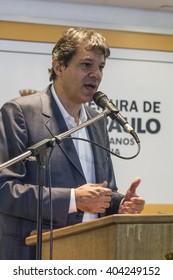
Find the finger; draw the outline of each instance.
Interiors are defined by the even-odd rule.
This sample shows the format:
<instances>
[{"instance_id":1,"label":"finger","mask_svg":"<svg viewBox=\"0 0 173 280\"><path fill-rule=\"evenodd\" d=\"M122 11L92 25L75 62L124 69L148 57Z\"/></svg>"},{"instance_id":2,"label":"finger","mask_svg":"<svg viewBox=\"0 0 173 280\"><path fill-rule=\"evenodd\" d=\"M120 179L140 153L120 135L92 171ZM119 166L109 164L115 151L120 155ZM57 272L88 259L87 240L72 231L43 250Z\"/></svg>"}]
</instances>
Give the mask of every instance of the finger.
<instances>
[{"instance_id":1,"label":"finger","mask_svg":"<svg viewBox=\"0 0 173 280\"><path fill-rule=\"evenodd\" d=\"M122 206L121 206L123 210L124 212L124 210L129 212L130 213L141 213L144 208L144 200L140 200L140 204L138 200L137 202L139 203L134 202L134 200L130 199L132 200L124 202Z\"/></svg>"},{"instance_id":2,"label":"finger","mask_svg":"<svg viewBox=\"0 0 173 280\"><path fill-rule=\"evenodd\" d=\"M110 203L104 203L102 207L102 208L106 208L105 209L110 207Z\"/></svg>"},{"instance_id":3,"label":"finger","mask_svg":"<svg viewBox=\"0 0 173 280\"><path fill-rule=\"evenodd\" d=\"M119 209L119 214L134 214L135 212L132 208L128 207L123 207Z\"/></svg>"},{"instance_id":4,"label":"finger","mask_svg":"<svg viewBox=\"0 0 173 280\"><path fill-rule=\"evenodd\" d=\"M100 190L102 194L102 196L110 196L112 194L112 190L109 188L108 187L108 182L106 181L101 182L103 183L96 184L99 189L100 187Z\"/></svg>"},{"instance_id":5,"label":"finger","mask_svg":"<svg viewBox=\"0 0 173 280\"><path fill-rule=\"evenodd\" d=\"M134 204L143 205L145 204L145 200L141 197L133 197L129 200L132 201Z\"/></svg>"},{"instance_id":6,"label":"finger","mask_svg":"<svg viewBox=\"0 0 173 280\"><path fill-rule=\"evenodd\" d=\"M111 200L111 196L109 195L105 195L104 200L106 202L110 202Z\"/></svg>"},{"instance_id":7,"label":"finger","mask_svg":"<svg viewBox=\"0 0 173 280\"><path fill-rule=\"evenodd\" d=\"M106 181L104 181L98 185L102 186L100 187L106 187L104 188L108 187L108 182Z\"/></svg>"},{"instance_id":8,"label":"finger","mask_svg":"<svg viewBox=\"0 0 173 280\"><path fill-rule=\"evenodd\" d=\"M104 182L93 184L93 183L89 185L92 187L105 187L105 189L108 185L108 182L106 181L102 181Z\"/></svg>"},{"instance_id":9,"label":"finger","mask_svg":"<svg viewBox=\"0 0 173 280\"><path fill-rule=\"evenodd\" d=\"M135 194L136 190L136 189L140 183L141 182L141 178L140 177L136 177L133 181L131 185L130 186L129 191L131 194L131 195Z\"/></svg>"}]
</instances>

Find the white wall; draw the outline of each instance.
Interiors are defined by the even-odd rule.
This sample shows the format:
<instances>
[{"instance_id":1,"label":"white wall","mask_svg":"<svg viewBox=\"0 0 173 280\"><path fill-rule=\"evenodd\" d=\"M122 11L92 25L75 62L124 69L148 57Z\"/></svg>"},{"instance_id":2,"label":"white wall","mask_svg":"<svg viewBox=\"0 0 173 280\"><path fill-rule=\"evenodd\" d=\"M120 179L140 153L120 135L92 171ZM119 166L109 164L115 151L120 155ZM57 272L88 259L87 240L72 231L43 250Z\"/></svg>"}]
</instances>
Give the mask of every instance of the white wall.
<instances>
[{"instance_id":1,"label":"white wall","mask_svg":"<svg viewBox=\"0 0 173 280\"><path fill-rule=\"evenodd\" d=\"M142 51L132 50L112 49L110 59L108 59L104 74L104 78L99 89L107 94L117 105L120 110L122 115L127 118L129 123L132 125L132 119L135 120L134 127L141 141L141 152L135 159L129 160L120 159L114 156L112 157L116 173L117 181L120 191L124 193L132 179L136 176L141 176L142 180L138 193L145 197L147 203L172 203L172 164L173 152L172 147L173 137L171 127L173 96L172 98L173 86L172 80L173 66L173 53L165 52ZM23 42L3 41L3 52L0 53L0 69L1 73L0 78L1 91L0 106L9 99L19 96L19 90L24 89L42 90L49 84L47 68L50 68L52 44L35 43ZM116 122L111 129L111 121L108 117L108 129L110 129L110 136L111 148L123 156L131 156L135 154L137 150L137 146L130 135L117 128ZM126 107L120 106L124 100L128 103ZM92 107L97 109L93 102ZM137 125L137 122L141 122L141 125ZM122 141L122 145L118 143Z\"/></svg>"}]
</instances>

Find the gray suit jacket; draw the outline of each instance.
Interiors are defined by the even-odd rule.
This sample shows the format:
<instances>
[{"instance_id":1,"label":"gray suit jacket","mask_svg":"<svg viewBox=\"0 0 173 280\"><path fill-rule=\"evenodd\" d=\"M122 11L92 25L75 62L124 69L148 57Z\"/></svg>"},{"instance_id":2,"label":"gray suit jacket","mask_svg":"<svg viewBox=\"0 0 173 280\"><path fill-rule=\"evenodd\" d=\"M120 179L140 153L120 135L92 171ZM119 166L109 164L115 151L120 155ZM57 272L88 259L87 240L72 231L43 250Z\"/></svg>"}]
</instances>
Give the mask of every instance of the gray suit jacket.
<instances>
[{"instance_id":1,"label":"gray suit jacket","mask_svg":"<svg viewBox=\"0 0 173 280\"><path fill-rule=\"evenodd\" d=\"M0 259L35 259L35 248L25 246L25 239L36 226L37 218L37 200L38 196L37 165L35 161L24 160L0 172ZM50 85L45 91L29 96L18 98L7 103L1 108L0 121L0 164L25 152L27 148L44 139L50 139L54 136L69 130L50 92ZM54 228L58 228L82 222L83 213L80 211L68 215L71 188L75 188L86 183L79 159L72 140L66 139L55 146L50 158L50 164L47 165L45 171L45 185L43 188L43 228L49 229L50 219L50 201L49 186L51 180L51 193L53 209L53 222ZM124 197L117 192L110 154L96 146L92 145L95 164L96 181L101 182L107 179L109 186L113 191L111 206L104 215L117 213L120 201ZM90 139L103 146L109 148L109 143L105 120L100 120L87 128L89 133ZM86 107L87 114L88 118L92 118L98 113L90 108ZM47 148L47 156L50 152L50 148Z\"/></svg>"}]
</instances>

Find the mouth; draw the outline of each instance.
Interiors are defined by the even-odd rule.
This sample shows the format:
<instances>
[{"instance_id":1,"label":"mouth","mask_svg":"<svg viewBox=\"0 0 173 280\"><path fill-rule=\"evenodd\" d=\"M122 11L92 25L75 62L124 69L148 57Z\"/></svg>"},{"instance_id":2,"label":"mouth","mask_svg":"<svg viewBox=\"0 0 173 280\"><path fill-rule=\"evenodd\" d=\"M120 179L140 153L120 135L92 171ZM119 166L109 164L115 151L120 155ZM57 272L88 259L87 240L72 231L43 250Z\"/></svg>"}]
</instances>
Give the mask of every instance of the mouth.
<instances>
[{"instance_id":1,"label":"mouth","mask_svg":"<svg viewBox=\"0 0 173 280\"><path fill-rule=\"evenodd\" d=\"M87 83L86 85L85 83L85 87L87 91L91 92L95 92L97 89L98 88L95 84L91 83Z\"/></svg>"}]
</instances>

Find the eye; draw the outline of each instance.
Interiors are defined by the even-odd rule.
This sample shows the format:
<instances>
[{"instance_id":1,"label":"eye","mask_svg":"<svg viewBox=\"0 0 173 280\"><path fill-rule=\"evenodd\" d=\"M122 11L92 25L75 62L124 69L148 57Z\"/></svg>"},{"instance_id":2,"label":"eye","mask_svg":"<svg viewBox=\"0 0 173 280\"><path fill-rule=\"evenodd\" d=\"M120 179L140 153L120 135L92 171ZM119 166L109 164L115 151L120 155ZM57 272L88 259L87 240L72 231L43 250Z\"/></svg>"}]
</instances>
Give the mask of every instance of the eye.
<instances>
[{"instance_id":1,"label":"eye","mask_svg":"<svg viewBox=\"0 0 173 280\"><path fill-rule=\"evenodd\" d=\"M92 66L93 65L89 62L83 62L81 65L83 69L90 69Z\"/></svg>"},{"instance_id":2,"label":"eye","mask_svg":"<svg viewBox=\"0 0 173 280\"><path fill-rule=\"evenodd\" d=\"M102 73L103 70L105 65L101 65L99 68Z\"/></svg>"}]
</instances>

